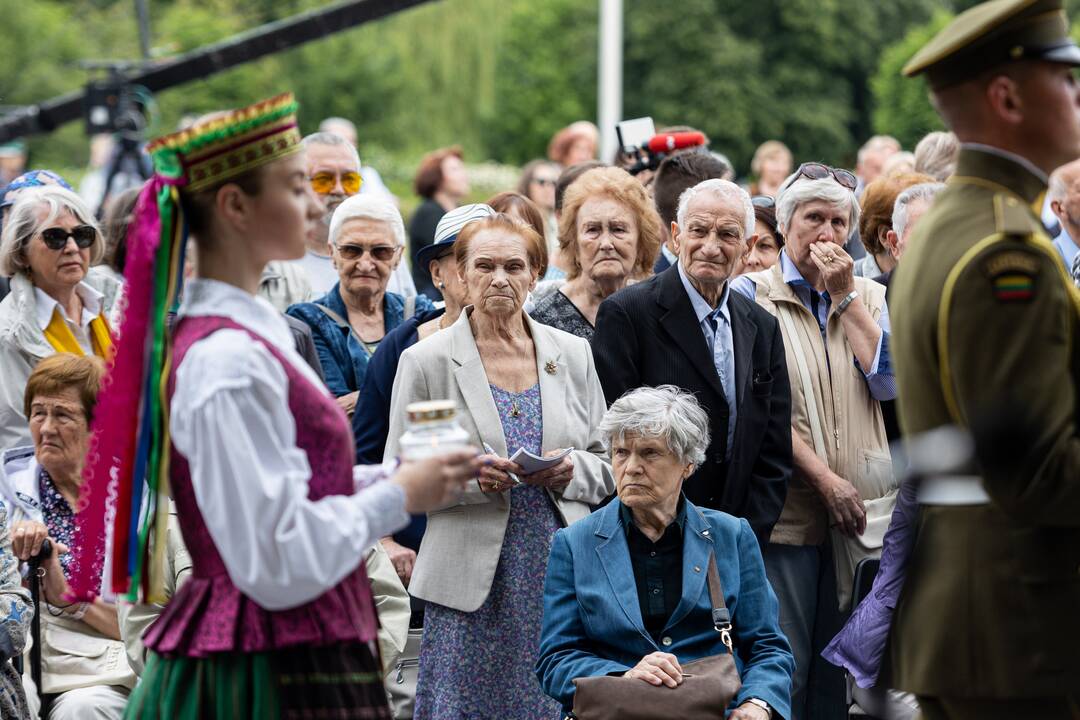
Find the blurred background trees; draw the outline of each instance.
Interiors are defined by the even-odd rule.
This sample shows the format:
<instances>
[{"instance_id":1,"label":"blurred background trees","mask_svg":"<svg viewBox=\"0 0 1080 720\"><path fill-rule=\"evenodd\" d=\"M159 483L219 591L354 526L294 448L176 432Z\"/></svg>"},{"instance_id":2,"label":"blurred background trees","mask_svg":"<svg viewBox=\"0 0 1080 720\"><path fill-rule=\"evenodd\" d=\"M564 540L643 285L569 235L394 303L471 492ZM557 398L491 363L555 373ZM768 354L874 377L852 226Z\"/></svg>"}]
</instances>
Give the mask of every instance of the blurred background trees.
<instances>
[{"instance_id":1,"label":"blurred background trees","mask_svg":"<svg viewBox=\"0 0 1080 720\"><path fill-rule=\"evenodd\" d=\"M158 95L156 134L172 129L183 115L234 106L289 88L301 99L303 131L311 132L322 116L345 115L358 124L362 156L377 165L397 191L406 191L416 161L427 150L448 144L462 144L468 160L518 164L543 155L553 131L577 119L596 119L597 0L442 0ZM898 69L955 12L974 4L974 0L684 0L676 4L651 0L626 0L624 117L652 115L657 124L690 124L704 130L744 175L755 145L771 137L785 140L798 160L813 159L851 166L858 146L873 133L895 134L907 148L939 123L928 102L924 82L901 78ZM138 57L136 26L131 0L0 0L6 62L0 71L0 105L31 103L83 86L88 76L77 61L94 58L131 59ZM153 48L162 57L189 50L275 19L326 4L326 0L149 0ZM87 158L87 142L78 123L31 141L32 165L62 168L77 177ZM1067 0L1071 16L1080 14L1080 0Z\"/></svg>"}]
</instances>

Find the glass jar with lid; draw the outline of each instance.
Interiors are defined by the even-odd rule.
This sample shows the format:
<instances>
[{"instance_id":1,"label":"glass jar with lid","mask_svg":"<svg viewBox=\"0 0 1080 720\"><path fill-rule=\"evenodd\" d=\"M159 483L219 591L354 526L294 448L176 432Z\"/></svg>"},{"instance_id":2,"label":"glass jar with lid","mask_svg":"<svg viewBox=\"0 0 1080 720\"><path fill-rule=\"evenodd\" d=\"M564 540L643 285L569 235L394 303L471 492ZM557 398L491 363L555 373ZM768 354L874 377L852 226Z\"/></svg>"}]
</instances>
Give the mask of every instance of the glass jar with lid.
<instances>
[{"instance_id":1,"label":"glass jar with lid","mask_svg":"<svg viewBox=\"0 0 1080 720\"><path fill-rule=\"evenodd\" d=\"M400 439L401 460L418 460L456 450L464 449L470 447L469 434L456 420L456 406L453 400L435 400L412 403L406 406L407 429Z\"/></svg>"}]
</instances>

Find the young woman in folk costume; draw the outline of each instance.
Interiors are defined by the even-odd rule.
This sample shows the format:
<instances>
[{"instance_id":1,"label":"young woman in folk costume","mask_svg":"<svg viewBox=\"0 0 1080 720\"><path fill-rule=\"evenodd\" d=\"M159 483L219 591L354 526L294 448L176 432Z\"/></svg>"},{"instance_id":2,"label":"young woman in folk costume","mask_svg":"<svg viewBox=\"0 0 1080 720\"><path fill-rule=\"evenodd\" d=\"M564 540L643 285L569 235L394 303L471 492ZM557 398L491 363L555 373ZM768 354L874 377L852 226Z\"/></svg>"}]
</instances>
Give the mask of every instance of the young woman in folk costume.
<instances>
[{"instance_id":1,"label":"young woman in folk costume","mask_svg":"<svg viewBox=\"0 0 1080 720\"><path fill-rule=\"evenodd\" d=\"M292 95L284 95L241 110L225 113L148 145L157 171L140 198L129 246L127 305L114 364L99 404L82 492L72 596L90 598L107 578L113 592L153 596L161 563L147 556L147 547L163 548L164 518L170 492L176 503L184 539L194 561L193 573L144 637L152 652L142 682L128 704L128 718L389 718L375 642L377 618L363 562L365 548L408 524L410 514L448 503L475 474L475 453L460 452L398 467L353 468L352 434L344 414L294 348L286 321L256 294L263 267L270 261L300 258L307 226L319 216L305 172ZM171 338L164 325L177 293L189 229L198 251L198 277L186 284Z\"/></svg>"}]
</instances>

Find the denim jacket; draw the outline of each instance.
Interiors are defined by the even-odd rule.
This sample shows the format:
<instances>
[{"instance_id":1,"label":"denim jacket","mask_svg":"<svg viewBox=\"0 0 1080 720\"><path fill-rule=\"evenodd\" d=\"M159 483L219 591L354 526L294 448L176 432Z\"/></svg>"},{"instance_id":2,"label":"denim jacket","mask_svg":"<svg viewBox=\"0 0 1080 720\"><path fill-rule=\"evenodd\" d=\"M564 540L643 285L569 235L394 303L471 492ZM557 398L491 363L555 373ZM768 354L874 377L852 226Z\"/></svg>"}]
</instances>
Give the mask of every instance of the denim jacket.
<instances>
[{"instance_id":1,"label":"denim jacket","mask_svg":"<svg viewBox=\"0 0 1080 720\"><path fill-rule=\"evenodd\" d=\"M323 370L327 386L333 395L339 397L357 391L362 387L371 355L346 327L341 327L317 306L325 306L347 322L348 313L337 283L323 296L313 302L296 304L288 308L287 314L305 322L311 327L314 342ZM388 333L402 323L404 317L405 299L398 294L385 292L383 306L385 329ZM420 313L434 308L432 302L424 295L417 295L415 302L415 312Z\"/></svg>"}]
</instances>

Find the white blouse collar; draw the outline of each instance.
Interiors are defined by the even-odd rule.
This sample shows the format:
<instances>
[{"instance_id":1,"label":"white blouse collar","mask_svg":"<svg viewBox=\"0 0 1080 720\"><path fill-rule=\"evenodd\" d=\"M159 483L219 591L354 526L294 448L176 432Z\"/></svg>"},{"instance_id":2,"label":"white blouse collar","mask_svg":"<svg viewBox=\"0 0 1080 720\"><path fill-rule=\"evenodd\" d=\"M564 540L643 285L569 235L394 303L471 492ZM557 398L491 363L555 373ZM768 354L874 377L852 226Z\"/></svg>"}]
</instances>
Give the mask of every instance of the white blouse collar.
<instances>
[{"instance_id":1,"label":"white blouse collar","mask_svg":"<svg viewBox=\"0 0 1080 720\"><path fill-rule=\"evenodd\" d=\"M82 316L78 322L78 327L85 328L101 313L103 305L104 295L86 283L81 281L75 288L75 292L83 303ZM40 329L45 330L51 322L55 309L59 308L62 317L70 322L65 309L53 297L34 285L36 319Z\"/></svg>"},{"instance_id":2,"label":"white blouse collar","mask_svg":"<svg viewBox=\"0 0 1080 720\"><path fill-rule=\"evenodd\" d=\"M179 317L197 317L216 316L228 318L269 341L279 348L291 348L293 344L291 333L285 320L270 303L261 297L253 296L235 286L215 280L196 278L185 282Z\"/></svg>"}]
</instances>

